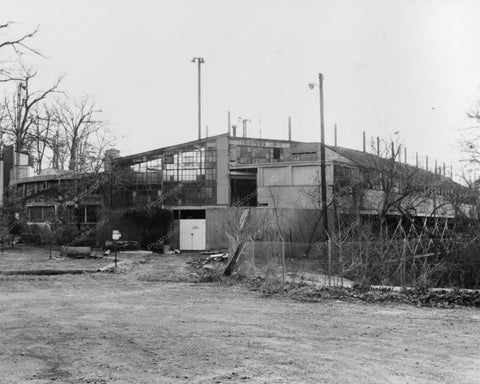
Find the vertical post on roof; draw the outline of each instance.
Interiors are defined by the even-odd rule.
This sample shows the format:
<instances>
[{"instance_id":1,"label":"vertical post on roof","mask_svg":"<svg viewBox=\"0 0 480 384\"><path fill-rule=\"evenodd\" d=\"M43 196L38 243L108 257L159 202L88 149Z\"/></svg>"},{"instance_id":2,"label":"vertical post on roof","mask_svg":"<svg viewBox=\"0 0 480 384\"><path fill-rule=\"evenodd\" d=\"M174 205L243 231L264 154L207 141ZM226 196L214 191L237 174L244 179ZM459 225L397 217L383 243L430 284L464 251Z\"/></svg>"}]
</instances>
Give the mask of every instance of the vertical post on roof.
<instances>
[{"instance_id":1,"label":"vertical post on roof","mask_svg":"<svg viewBox=\"0 0 480 384\"><path fill-rule=\"evenodd\" d=\"M320 115L321 145L320 149L321 161L321 186L322 208L324 216L324 228L327 240L329 237L328 215L327 208L327 200L326 177L326 157L325 150L324 117L324 105L323 86L323 82L324 78L322 73L319 73L319 87Z\"/></svg>"},{"instance_id":2,"label":"vertical post on roof","mask_svg":"<svg viewBox=\"0 0 480 384\"><path fill-rule=\"evenodd\" d=\"M450 178L453 178L453 167L454 166L450 165Z\"/></svg>"},{"instance_id":3,"label":"vertical post on roof","mask_svg":"<svg viewBox=\"0 0 480 384\"><path fill-rule=\"evenodd\" d=\"M334 124L334 146L337 147L337 124Z\"/></svg>"},{"instance_id":4,"label":"vertical post on roof","mask_svg":"<svg viewBox=\"0 0 480 384\"><path fill-rule=\"evenodd\" d=\"M404 162L406 165L407 161L407 149L405 145L404 150Z\"/></svg>"},{"instance_id":5,"label":"vertical post on roof","mask_svg":"<svg viewBox=\"0 0 480 384\"><path fill-rule=\"evenodd\" d=\"M192 59L192 63L197 63L198 65L198 138L200 141L201 137L201 64L205 63L205 60L201 57L195 57Z\"/></svg>"},{"instance_id":6,"label":"vertical post on roof","mask_svg":"<svg viewBox=\"0 0 480 384\"><path fill-rule=\"evenodd\" d=\"M419 165L418 152L416 152L416 167L418 168Z\"/></svg>"},{"instance_id":7,"label":"vertical post on roof","mask_svg":"<svg viewBox=\"0 0 480 384\"><path fill-rule=\"evenodd\" d=\"M426 156L426 169L428 172L428 156Z\"/></svg>"},{"instance_id":8,"label":"vertical post on roof","mask_svg":"<svg viewBox=\"0 0 480 384\"><path fill-rule=\"evenodd\" d=\"M443 166L443 176L446 176L446 166L444 161Z\"/></svg>"},{"instance_id":9,"label":"vertical post on roof","mask_svg":"<svg viewBox=\"0 0 480 384\"><path fill-rule=\"evenodd\" d=\"M363 152L366 152L366 133L367 132L363 131Z\"/></svg>"},{"instance_id":10,"label":"vertical post on roof","mask_svg":"<svg viewBox=\"0 0 480 384\"><path fill-rule=\"evenodd\" d=\"M396 156L395 152L395 148L394 143L392 140L391 144L392 160L395 161Z\"/></svg>"},{"instance_id":11,"label":"vertical post on roof","mask_svg":"<svg viewBox=\"0 0 480 384\"><path fill-rule=\"evenodd\" d=\"M291 133L291 118L289 115L288 120L288 140L290 141L292 140Z\"/></svg>"},{"instance_id":12,"label":"vertical post on roof","mask_svg":"<svg viewBox=\"0 0 480 384\"><path fill-rule=\"evenodd\" d=\"M377 135L377 155L380 156L380 139Z\"/></svg>"},{"instance_id":13,"label":"vertical post on roof","mask_svg":"<svg viewBox=\"0 0 480 384\"><path fill-rule=\"evenodd\" d=\"M231 133L231 114L229 110L228 112L228 130L227 130L229 137Z\"/></svg>"}]
</instances>

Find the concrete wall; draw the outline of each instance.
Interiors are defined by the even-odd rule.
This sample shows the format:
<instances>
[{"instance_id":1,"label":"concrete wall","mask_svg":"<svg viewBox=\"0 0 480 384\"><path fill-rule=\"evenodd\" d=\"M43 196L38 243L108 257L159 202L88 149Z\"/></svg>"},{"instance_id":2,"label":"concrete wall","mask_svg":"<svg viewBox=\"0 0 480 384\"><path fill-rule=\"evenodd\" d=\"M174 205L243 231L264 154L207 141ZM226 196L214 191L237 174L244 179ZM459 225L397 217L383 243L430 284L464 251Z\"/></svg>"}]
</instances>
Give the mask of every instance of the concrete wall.
<instances>
[{"instance_id":1,"label":"concrete wall","mask_svg":"<svg viewBox=\"0 0 480 384\"><path fill-rule=\"evenodd\" d=\"M229 162L228 155L229 145L227 137L223 137L216 139L217 160L216 164L217 170L217 188L216 186L217 204L220 205L228 205L230 200L229 170Z\"/></svg>"},{"instance_id":2,"label":"concrete wall","mask_svg":"<svg viewBox=\"0 0 480 384\"><path fill-rule=\"evenodd\" d=\"M281 163L259 167L257 179L257 201L260 206L283 208L298 208L313 209L319 207L320 195L320 165L317 162L313 163L302 164L290 163ZM326 166L327 194L327 200L332 199L333 183L333 164L329 162Z\"/></svg>"},{"instance_id":3,"label":"concrete wall","mask_svg":"<svg viewBox=\"0 0 480 384\"><path fill-rule=\"evenodd\" d=\"M254 239L261 241L267 241L273 239L279 239L280 233L286 241L305 242L319 238L322 230L322 224L320 218L321 211L314 209L296 209L282 208L276 209L264 207L250 208L249 217L244 228L244 234ZM223 208L207 209L206 214L206 239L207 249L211 249L228 248L228 238L227 233L234 236L237 232L237 227L242 213L245 208L229 208Z\"/></svg>"},{"instance_id":4,"label":"concrete wall","mask_svg":"<svg viewBox=\"0 0 480 384\"><path fill-rule=\"evenodd\" d=\"M228 218L228 208L219 208L217 209L206 209L206 245L207 249L227 248L228 242L226 232L228 232L227 224Z\"/></svg>"}]
</instances>

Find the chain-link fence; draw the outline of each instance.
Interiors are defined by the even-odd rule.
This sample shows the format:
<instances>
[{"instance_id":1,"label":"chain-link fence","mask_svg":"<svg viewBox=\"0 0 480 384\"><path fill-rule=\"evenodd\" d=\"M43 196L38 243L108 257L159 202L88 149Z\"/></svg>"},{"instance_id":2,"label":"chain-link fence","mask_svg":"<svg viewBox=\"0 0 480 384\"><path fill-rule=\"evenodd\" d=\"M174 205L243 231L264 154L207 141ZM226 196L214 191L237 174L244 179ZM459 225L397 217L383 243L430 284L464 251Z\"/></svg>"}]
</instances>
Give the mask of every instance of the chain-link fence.
<instances>
[{"instance_id":1,"label":"chain-link fence","mask_svg":"<svg viewBox=\"0 0 480 384\"><path fill-rule=\"evenodd\" d=\"M354 283L365 285L407 286L421 288L442 287L471 288L480 288L480 239L474 238L461 240L452 238L435 239L425 237L396 239L382 241L340 241L331 240L326 242L306 243L274 241L248 241L243 252L242 259L251 261L257 273L267 277L279 277L286 281L297 281L306 280L330 286L350 286Z\"/></svg>"}]
</instances>

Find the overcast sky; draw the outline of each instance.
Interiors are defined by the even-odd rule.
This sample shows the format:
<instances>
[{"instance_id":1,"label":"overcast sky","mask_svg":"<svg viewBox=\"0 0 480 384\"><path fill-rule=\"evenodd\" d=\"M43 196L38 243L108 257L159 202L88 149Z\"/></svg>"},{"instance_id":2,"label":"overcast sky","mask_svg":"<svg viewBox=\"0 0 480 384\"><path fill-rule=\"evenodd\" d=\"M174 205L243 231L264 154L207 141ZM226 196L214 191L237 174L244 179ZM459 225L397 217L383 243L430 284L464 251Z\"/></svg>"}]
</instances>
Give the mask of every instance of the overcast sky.
<instances>
[{"instance_id":1,"label":"overcast sky","mask_svg":"<svg viewBox=\"0 0 480 384\"><path fill-rule=\"evenodd\" d=\"M440 162L455 163L460 157L457 143L461 130L474 124L466 118L465 112L475 105L480 96L480 1L390 1L386 0L238 1L218 0L134 1L66 0L20 1L0 0L0 18L18 22L18 29L40 25L38 36L30 43L49 57L40 61L39 68L45 82L65 73L63 88L76 96L93 94L120 137L119 147L123 155L197 139L197 68L190 60L195 56L202 56L203 126L208 125L209 136L227 131L227 111L231 111L233 124L239 116L250 119L248 135L286 139L288 115L292 117L293 140L319 141L318 90L311 91L307 85L318 80L318 73L323 72L325 79L326 144L333 144L333 125L337 123L339 145L357 149L362 149L362 131L367 131L367 137L392 137L397 130L413 163L416 151Z\"/></svg>"}]
</instances>

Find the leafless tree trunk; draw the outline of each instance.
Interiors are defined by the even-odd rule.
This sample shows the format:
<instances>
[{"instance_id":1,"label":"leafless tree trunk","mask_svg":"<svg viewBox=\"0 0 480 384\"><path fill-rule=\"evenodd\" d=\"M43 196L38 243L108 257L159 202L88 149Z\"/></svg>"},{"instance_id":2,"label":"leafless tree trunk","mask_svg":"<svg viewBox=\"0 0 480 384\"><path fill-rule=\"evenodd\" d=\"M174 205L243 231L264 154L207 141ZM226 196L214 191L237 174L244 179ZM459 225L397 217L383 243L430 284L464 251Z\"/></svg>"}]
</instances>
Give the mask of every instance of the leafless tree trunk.
<instances>
[{"instance_id":1,"label":"leafless tree trunk","mask_svg":"<svg viewBox=\"0 0 480 384\"><path fill-rule=\"evenodd\" d=\"M30 141L31 142L30 151L35 160L36 166L36 173L40 175L47 149L53 150L54 144L54 137L53 132L56 126L58 126L58 120L53 110L48 105L44 103L41 108L37 112L33 120L33 125L34 129L32 131Z\"/></svg>"},{"instance_id":2,"label":"leafless tree trunk","mask_svg":"<svg viewBox=\"0 0 480 384\"><path fill-rule=\"evenodd\" d=\"M53 85L45 90L32 90L31 82L37 76L37 72L23 67L23 72L22 79L18 85L16 95L5 96L3 105L4 111L8 119L7 133L12 137L17 152L25 149L29 147L31 138L35 136L32 131L34 129L35 115L35 108L51 94L57 92L60 83L60 79L56 81Z\"/></svg>"},{"instance_id":3,"label":"leafless tree trunk","mask_svg":"<svg viewBox=\"0 0 480 384\"><path fill-rule=\"evenodd\" d=\"M101 111L97 109L93 100L89 97L85 96L80 101L76 101L69 99L59 103L58 110L61 125L63 129L64 137L69 156L68 167L69 170L80 170L81 160L85 153L86 148L92 135L96 133L101 129L103 122L97 118Z\"/></svg>"}]
</instances>

